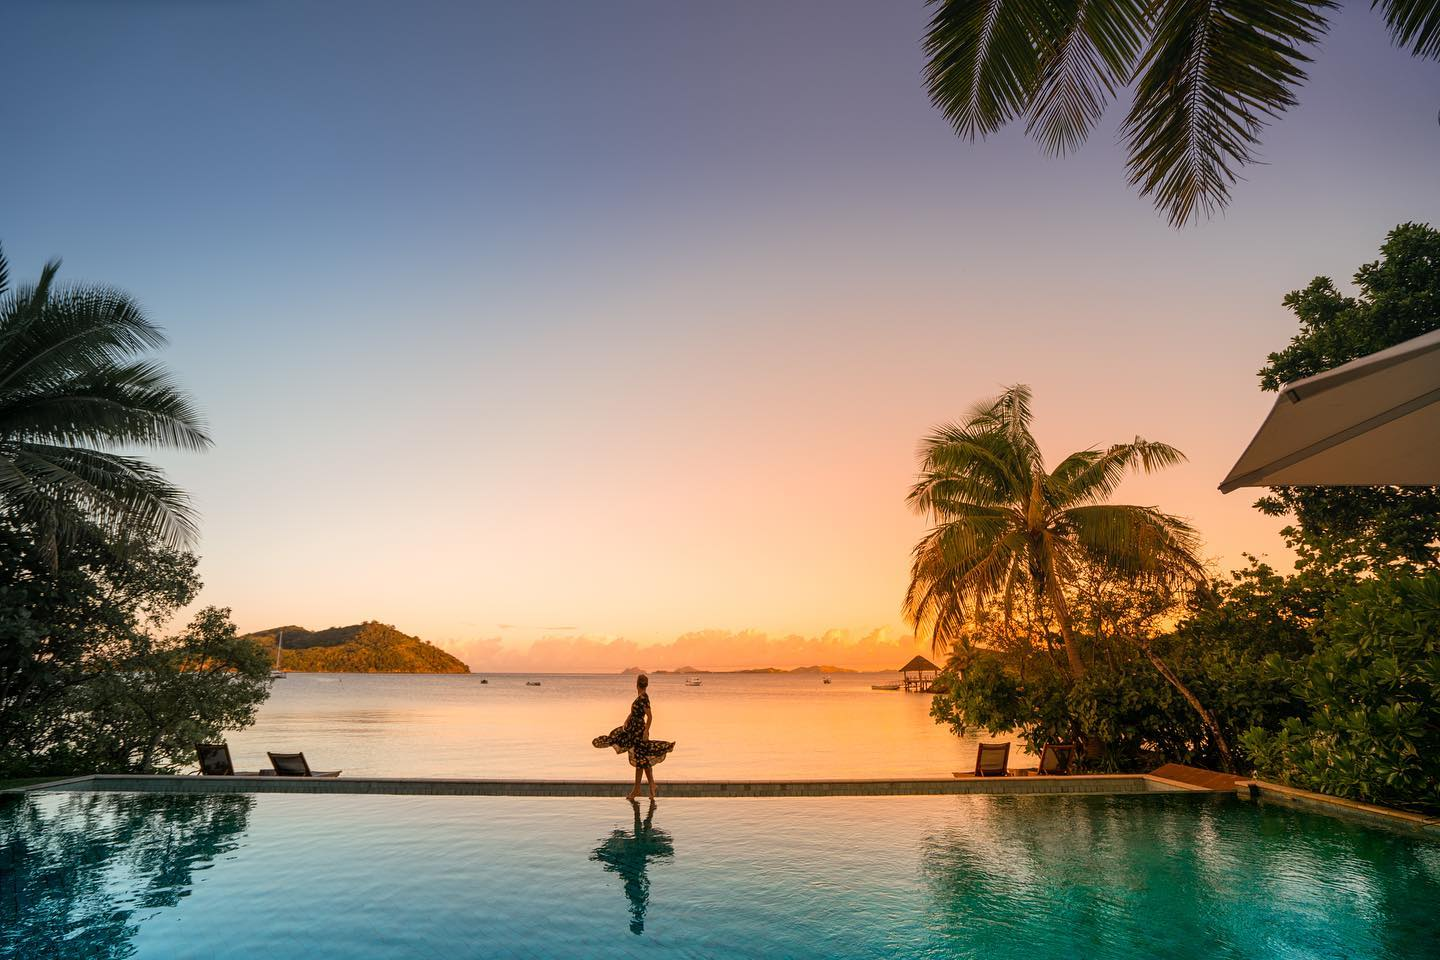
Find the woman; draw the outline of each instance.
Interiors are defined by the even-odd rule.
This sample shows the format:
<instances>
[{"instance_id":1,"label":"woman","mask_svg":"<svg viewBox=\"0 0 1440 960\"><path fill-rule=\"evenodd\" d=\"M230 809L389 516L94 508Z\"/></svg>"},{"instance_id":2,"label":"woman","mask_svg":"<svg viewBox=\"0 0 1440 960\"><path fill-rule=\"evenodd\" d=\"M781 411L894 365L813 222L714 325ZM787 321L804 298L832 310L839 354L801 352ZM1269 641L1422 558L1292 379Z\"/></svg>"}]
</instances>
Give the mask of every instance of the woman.
<instances>
[{"instance_id":1,"label":"woman","mask_svg":"<svg viewBox=\"0 0 1440 960\"><path fill-rule=\"evenodd\" d=\"M649 678L644 673L636 677L637 694L625 723L608 734L597 737L591 743L596 748L612 747L617 753L627 752L629 762L635 769L635 785L626 799L634 800L640 791L642 773L648 778L650 799L655 799L657 790L652 766L663 761L675 746L675 742L650 740L649 735L653 716L647 691Z\"/></svg>"}]
</instances>

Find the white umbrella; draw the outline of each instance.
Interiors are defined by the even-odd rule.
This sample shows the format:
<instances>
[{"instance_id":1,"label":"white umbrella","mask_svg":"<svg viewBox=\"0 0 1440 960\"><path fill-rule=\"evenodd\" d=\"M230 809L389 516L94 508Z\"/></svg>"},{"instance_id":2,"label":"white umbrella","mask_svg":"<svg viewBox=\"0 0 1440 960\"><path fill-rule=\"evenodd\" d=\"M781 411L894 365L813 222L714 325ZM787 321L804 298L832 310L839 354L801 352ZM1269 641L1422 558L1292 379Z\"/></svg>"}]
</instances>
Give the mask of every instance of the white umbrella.
<instances>
[{"instance_id":1,"label":"white umbrella","mask_svg":"<svg viewBox=\"0 0 1440 960\"><path fill-rule=\"evenodd\" d=\"M1440 329L1285 386L1263 425L1219 488L1223 492L1254 486L1417 486L1440 485Z\"/></svg>"}]
</instances>

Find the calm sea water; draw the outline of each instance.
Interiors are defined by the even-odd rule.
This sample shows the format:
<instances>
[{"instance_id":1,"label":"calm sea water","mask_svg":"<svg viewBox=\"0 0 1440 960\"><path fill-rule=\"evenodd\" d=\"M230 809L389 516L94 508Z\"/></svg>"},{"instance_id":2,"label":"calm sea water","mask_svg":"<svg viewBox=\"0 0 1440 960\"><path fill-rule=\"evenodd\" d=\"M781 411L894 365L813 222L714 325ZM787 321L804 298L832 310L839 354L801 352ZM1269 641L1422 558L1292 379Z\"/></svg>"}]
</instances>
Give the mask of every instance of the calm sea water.
<instances>
[{"instance_id":1,"label":"calm sea water","mask_svg":"<svg viewBox=\"0 0 1440 960\"><path fill-rule=\"evenodd\" d=\"M633 808L622 800L365 796L52 794L0 799L0 957L30 960L116 958L375 960L386 958L932 958L1139 960L1326 958L1360 960L1433 960L1440 935L1440 844L1302 812L1253 805L1231 797L929 797L673 800Z\"/></svg>"},{"instance_id":2,"label":"calm sea water","mask_svg":"<svg viewBox=\"0 0 1440 960\"><path fill-rule=\"evenodd\" d=\"M529 778L629 778L632 772L622 755L591 747L591 739L623 723L634 695L633 677L585 675L485 675L433 676L293 674L277 682L254 727L229 736L236 769L255 770L269 765L264 753L303 751L314 769L343 769L346 775ZM942 776L973 767L977 737L959 738L929 718L930 695L870 690L871 684L893 682L896 674L835 674L828 686L816 675L703 674L701 687L685 687L683 676L652 676L653 738L677 741L678 747L656 771L660 779Z\"/></svg>"}]
</instances>

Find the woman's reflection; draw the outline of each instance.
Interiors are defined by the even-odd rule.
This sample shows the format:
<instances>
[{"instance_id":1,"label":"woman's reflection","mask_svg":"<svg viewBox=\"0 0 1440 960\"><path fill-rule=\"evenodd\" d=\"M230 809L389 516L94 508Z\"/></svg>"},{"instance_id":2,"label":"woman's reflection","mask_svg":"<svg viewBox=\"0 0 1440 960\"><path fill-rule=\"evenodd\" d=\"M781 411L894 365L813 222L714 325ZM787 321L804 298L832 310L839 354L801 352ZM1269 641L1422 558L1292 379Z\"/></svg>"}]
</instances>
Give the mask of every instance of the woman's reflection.
<instances>
[{"instance_id":1,"label":"woman's reflection","mask_svg":"<svg viewBox=\"0 0 1440 960\"><path fill-rule=\"evenodd\" d=\"M632 832L617 829L596 848L590 859L601 861L607 871L619 874L623 881L625 893L630 903L631 922L630 931L637 935L643 933L645 915L648 905L650 885L647 870L650 860L671 859L674 854L672 839L668 833L652 826L656 803L651 799L646 815L642 821L639 801L630 800L634 816Z\"/></svg>"}]
</instances>

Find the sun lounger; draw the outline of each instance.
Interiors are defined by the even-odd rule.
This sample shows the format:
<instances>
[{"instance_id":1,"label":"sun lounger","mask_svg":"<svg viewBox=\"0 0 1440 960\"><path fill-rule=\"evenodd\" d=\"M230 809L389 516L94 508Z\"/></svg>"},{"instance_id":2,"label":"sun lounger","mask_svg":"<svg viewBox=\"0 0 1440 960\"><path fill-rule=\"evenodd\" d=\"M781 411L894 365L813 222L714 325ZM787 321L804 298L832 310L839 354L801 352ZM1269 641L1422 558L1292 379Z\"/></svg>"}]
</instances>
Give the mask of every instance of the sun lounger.
<instances>
[{"instance_id":1,"label":"sun lounger","mask_svg":"<svg viewBox=\"0 0 1440 960\"><path fill-rule=\"evenodd\" d=\"M1076 748L1074 744L1046 744L1043 748L1038 771L1038 775L1066 775L1070 773L1073 767L1076 754Z\"/></svg>"},{"instance_id":2,"label":"sun lounger","mask_svg":"<svg viewBox=\"0 0 1440 960\"><path fill-rule=\"evenodd\" d=\"M238 773L234 770L227 743L207 744L196 743L196 749L199 762L200 774L206 776L259 776L259 772L250 771Z\"/></svg>"},{"instance_id":3,"label":"sun lounger","mask_svg":"<svg viewBox=\"0 0 1440 960\"><path fill-rule=\"evenodd\" d=\"M1006 776L1010 743L982 743L978 745L974 776L980 777L989 776Z\"/></svg>"},{"instance_id":4,"label":"sun lounger","mask_svg":"<svg viewBox=\"0 0 1440 960\"><path fill-rule=\"evenodd\" d=\"M279 776L330 778L338 777L341 771L325 772L311 770L303 753L283 754L268 752L267 754L274 770L274 775Z\"/></svg>"}]
</instances>

